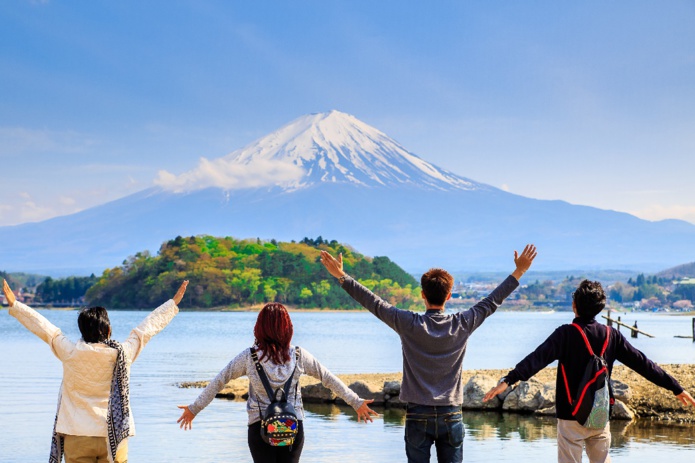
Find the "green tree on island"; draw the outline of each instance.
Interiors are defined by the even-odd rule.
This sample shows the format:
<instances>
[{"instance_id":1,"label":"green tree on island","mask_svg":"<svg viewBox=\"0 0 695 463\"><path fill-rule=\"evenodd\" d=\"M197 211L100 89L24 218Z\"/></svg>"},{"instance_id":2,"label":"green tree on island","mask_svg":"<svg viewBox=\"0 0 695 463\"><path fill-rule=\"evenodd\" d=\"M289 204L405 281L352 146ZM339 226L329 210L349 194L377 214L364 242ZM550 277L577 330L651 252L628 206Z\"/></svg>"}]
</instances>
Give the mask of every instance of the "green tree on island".
<instances>
[{"instance_id":1,"label":"green tree on island","mask_svg":"<svg viewBox=\"0 0 695 463\"><path fill-rule=\"evenodd\" d=\"M300 243L240 239L203 235L184 238L180 236L163 244L155 257L145 251L128 258L121 266L106 270L94 285L86 291L86 299L89 305L102 305L114 308L146 308L171 292L182 279L190 280L186 306L205 308L224 306L242 306L275 301L302 307L333 308L357 308L357 304L341 290L329 282L330 276L324 272L319 260L321 250L342 254L348 271L393 304L406 308L419 307L420 293L416 280L387 257L369 258L334 240L304 238Z\"/></svg>"}]
</instances>

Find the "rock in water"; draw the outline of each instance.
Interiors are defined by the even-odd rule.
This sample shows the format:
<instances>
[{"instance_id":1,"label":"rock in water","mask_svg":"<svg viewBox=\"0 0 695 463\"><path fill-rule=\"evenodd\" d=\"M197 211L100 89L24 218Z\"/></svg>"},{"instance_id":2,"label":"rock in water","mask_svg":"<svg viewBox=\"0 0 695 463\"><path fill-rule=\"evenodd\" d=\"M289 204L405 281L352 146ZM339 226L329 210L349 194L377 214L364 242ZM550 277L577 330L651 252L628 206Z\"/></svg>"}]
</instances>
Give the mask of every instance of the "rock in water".
<instances>
[{"instance_id":1,"label":"rock in water","mask_svg":"<svg viewBox=\"0 0 695 463\"><path fill-rule=\"evenodd\" d=\"M625 403L616 400L612 410L611 419L618 420L633 420L635 417L635 413Z\"/></svg>"},{"instance_id":2,"label":"rock in water","mask_svg":"<svg viewBox=\"0 0 695 463\"><path fill-rule=\"evenodd\" d=\"M401 381L385 381L383 387L383 393L389 395L393 397L399 396L401 388Z\"/></svg>"},{"instance_id":3,"label":"rock in water","mask_svg":"<svg viewBox=\"0 0 695 463\"><path fill-rule=\"evenodd\" d=\"M309 385L301 388L301 392L303 401L306 402L311 403L311 402L315 403L332 402L336 399L336 395L329 389L325 387L322 384L318 383L316 384Z\"/></svg>"},{"instance_id":4,"label":"rock in water","mask_svg":"<svg viewBox=\"0 0 695 463\"><path fill-rule=\"evenodd\" d=\"M615 400L627 403L631 399L632 393L630 387L626 384L620 381L616 380L611 380L611 384Z\"/></svg>"},{"instance_id":5,"label":"rock in water","mask_svg":"<svg viewBox=\"0 0 695 463\"><path fill-rule=\"evenodd\" d=\"M498 380L490 376L478 374L470 378L464 387L463 396L463 409L480 409L499 408L503 401L498 397L493 398L487 402L483 402L483 398L487 392L498 384Z\"/></svg>"},{"instance_id":6,"label":"rock in water","mask_svg":"<svg viewBox=\"0 0 695 463\"><path fill-rule=\"evenodd\" d=\"M504 410L521 411L534 411L550 407L555 404L555 389L554 384L547 384L545 385L534 379L527 381L522 381L505 399L502 407Z\"/></svg>"}]
</instances>

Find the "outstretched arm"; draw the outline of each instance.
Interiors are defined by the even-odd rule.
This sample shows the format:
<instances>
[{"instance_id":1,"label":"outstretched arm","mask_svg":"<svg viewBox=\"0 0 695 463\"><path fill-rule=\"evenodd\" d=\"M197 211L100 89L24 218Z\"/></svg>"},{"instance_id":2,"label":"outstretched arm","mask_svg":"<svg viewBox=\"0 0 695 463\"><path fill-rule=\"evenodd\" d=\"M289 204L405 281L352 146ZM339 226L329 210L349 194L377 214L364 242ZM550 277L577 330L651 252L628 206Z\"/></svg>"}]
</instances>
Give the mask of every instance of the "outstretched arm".
<instances>
[{"instance_id":1,"label":"outstretched arm","mask_svg":"<svg viewBox=\"0 0 695 463\"><path fill-rule=\"evenodd\" d=\"M537 254L536 247L531 244L527 244L520 255L514 250L514 257L515 269L510 276L504 281L485 298L469 309L465 311L461 312L462 319L470 333L480 326L488 316L492 315L507 297L518 287L520 278L530 267Z\"/></svg>"},{"instance_id":2,"label":"outstretched arm","mask_svg":"<svg viewBox=\"0 0 695 463\"><path fill-rule=\"evenodd\" d=\"M484 396L483 401L486 402L506 390L508 386L514 385L517 381L526 381L559 357L562 344L562 326L553 332L534 352L530 354L517 364L515 368L507 374L499 384L493 388Z\"/></svg>"},{"instance_id":3,"label":"outstretched arm","mask_svg":"<svg viewBox=\"0 0 695 463\"><path fill-rule=\"evenodd\" d=\"M331 275L339 279L342 288L356 301L397 332L411 321L413 317L413 312L398 309L377 296L365 287L345 273L343 269L343 265L342 254L339 254L337 259L325 251L321 251L321 261Z\"/></svg>"},{"instance_id":4,"label":"outstretched arm","mask_svg":"<svg viewBox=\"0 0 695 463\"><path fill-rule=\"evenodd\" d=\"M247 371L246 367L248 358L251 355L248 348L235 357L206 387L192 404L186 405L179 405L178 408L183 410L181 417L177 421L182 429L187 430L192 428L192 422L196 415L206 407L226 384L233 379L246 375Z\"/></svg>"},{"instance_id":5,"label":"outstretched arm","mask_svg":"<svg viewBox=\"0 0 695 463\"><path fill-rule=\"evenodd\" d=\"M358 421L367 421L372 422L371 416L377 416L379 415L368 406L374 400L366 400L362 399L345 385L339 378L334 375L317 360L314 356L304 349L301 349L301 354L300 358L303 367L306 374L320 380L322 384L333 392L356 410L358 417Z\"/></svg>"},{"instance_id":6,"label":"outstretched arm","mask_svg":"<svg viewBox=\"0 0 695 463\"><path fill-rule=\"evenodd\" d=\"M670 375L655 363L647 358L642 352L632 346L622 334L616 330L612 330L612 334L616 341L616 359L625 365L656 385L671 391L683 401L681 397L684 391L683 387L679 384L677 380ZM687 396L682 397L687 400Z\"/></svg>"},{"instance_id":7,"label":"outstretched arm","mask_svg":"<svg viewBox=\"0 0 695 463\"><path fill-rule=\"evenodd\" d=\"M14 317L24 326L30 331L49 345L56 356L61 360L67 356L74 349L74 344L66 337L62 334L61 330L33 309L17 301L7 281L3 280L3 292L9 305L9 314Z\"/></svg>"},{"instance_id":8,"label":"outstretched arm","mask_svg":"<svg viewBox=\"0 0 695 463\"><path fill-rule=\"evenodd\" d=\"M127 357L131 362L135 361L141 351L151 338L163 330L172 320L179 310L178 305L181 301L188 285L188 280L184 280L172 299L169 300L153 311L132 331L127 340L123 342L123 347Z\"/></svg>"}]
</instances>

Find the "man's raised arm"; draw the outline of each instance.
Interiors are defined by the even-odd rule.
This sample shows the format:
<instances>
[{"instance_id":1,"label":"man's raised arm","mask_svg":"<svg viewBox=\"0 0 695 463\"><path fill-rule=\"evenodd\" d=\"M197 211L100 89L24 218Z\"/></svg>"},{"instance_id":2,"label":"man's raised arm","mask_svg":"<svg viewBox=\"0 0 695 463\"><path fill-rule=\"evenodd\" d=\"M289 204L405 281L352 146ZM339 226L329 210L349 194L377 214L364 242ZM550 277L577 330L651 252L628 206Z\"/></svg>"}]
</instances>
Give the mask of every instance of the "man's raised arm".
<instances>
[{"instance_id":1,"label":"man's raised arm","mask_svg":"<svg viewBox=\"0 0 695 463\"><path fill-rule=\"evenodd\" d=\"M329 253L325 251L321 251L321 261L331 275L338 279L343 289L356 301L397 332L400 332L400 328L412 318L413 314L409 311L397 309L373 293L368 289L352 278L343 270L343 265L342 254L339 254L337 260Z\"/></svg>"},{"instance_id":2,"label":"man's raised arm","mask_svg":"<svg viewBox=\"0 0 695 463\"><path fill-rule=\"evenodd\" d=\"M515 269L507 279L503 282L485 298L480 301L475 305L462 313L463 320L471 332L478 328L488 316L494 313L499 306L519 285L519 281L525 272L529 269L537 255L537 248L532 244L527 244L521 254L514 250L514 257Z\"/></svg>"}]
</instances>

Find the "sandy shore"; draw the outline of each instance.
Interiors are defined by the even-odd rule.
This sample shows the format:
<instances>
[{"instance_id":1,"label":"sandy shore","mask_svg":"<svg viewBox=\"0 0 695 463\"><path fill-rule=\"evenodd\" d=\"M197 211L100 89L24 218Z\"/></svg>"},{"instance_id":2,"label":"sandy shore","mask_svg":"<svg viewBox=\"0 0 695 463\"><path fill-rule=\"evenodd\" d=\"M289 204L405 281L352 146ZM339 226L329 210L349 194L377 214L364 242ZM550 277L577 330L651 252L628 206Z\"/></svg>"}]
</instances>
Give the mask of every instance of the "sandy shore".
<instances>
[{"instance_id":1,"label":"sandy shore","mask_svg":"<svg viewBox=\"0 0 695 463\"><path fill-rule=\"evenodd\" d=\"M672 393L653 384L631 370L624 366L616 366L613 371L613 379L623 382L629 386L631 393L626 402L639 418L659 420L673 422L682 422L695 423L695 407L684 407ZM385 382L402 380L402 375L399 371L395 373L379 373L338 375L345 383L349 385L359 381L364 383L374 390L381 390ZM684 388L692 394L695 393L695 364L674 364L672 365L661 365L663 369L676 378ZM233 399L245 400L248 388L248 381L245 377L232 381L222 390L219 396ZM510 370L463 370L463 381L465 385L473 375L484 375L499 379ZM543 383L550 383L554 385L556 372L556 368L546 368L537 374L534 378ZM308 376L302 376L300 382L302 387L318 384L317 380ZM204 387L209 383L206 381L180 383L179 387Z\"/></svg>"}]
</instances>

